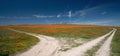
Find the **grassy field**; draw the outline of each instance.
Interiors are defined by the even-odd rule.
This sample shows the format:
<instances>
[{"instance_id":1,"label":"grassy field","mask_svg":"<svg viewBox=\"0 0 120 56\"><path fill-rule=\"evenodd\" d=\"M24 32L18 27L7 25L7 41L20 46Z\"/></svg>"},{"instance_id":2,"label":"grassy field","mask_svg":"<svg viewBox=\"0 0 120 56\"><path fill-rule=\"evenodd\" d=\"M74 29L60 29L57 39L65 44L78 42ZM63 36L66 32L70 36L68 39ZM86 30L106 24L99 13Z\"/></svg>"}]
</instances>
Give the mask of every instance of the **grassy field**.
<instances>
[{"instance_id":1,"label":"grassy field","mask_svg":"<svg viewBox=\"0 0 120 56\"><path fill-rule=\"evenodd\" d=\"M100 27L96 26L81 26L77 25L73 26L72 24L72 26L68 25L60 25L56 26L58 25L54 25L50 26L52 25L48 26L49 25L45 26L41 25L43 26L34 26L36 27L32 26L34 27L30 26L25 26L13 27L11 27L15 29L24 31L29 32L41 34L55 37L65 37L69 38L67 37L72 38L70 37L74 38L72 37L76 38L80 37L81 38L85 38L90 39L91 38L95 38L104 34L110 31L112 29L107 27L102 27L98 26Z\"/></svg>"},{"instance_id":2,"label":"grassy field","mask_svg":"<svg viewBox=\"0 0 120 56\"><path fill-rule=\"evenodd\" d=\"M28 32L41 34L54 37L61 41L62 43L62 50L60 51L66 51L74 47L76 47L86 42L98 37L107 33L111 30L113 29L108 27L102 26L86 26L72 25L44 25L40 26L42 25L38 26L33 26L35 27L28 25L30 26L22 26L12 27L12 28L23 31Z\"/></svg>"},{"instance_id":3,"label":"grassy field","mask_svg":"<svg viewBox=\"0 0 120 56\"><path fill-rule=\"evenodd\" d=\"M111 47L112 51L111 49L111 56L120 56L120 28L117 28L117 31L113 39Z\"/></svg>"},{"instance_id":4,"label":"grassy field","mask_svg":"<svg viewBox=\"0 0 120 56\"><path fill-rule=\"evenodd\" d=\"M15 53L19 51L24 50L33 45L39 41L38 39L28 35L14 32L7 29L5 28L10 28L22 31L28 32L41 34L54 37L58 39L64 40L70 45L74 47L78 46L79 45L81 44L79 43L76 44L74 41L74 40L78 40L79 42L79 38L81 41L81 38L85 40L86 41L90 39L93 39L98 37L107 33L111 30L112 30L112 27L102 26L87 26L71 25L26 25L28 26L23 25L23 26L21 25L19 26L8 26L0 27L0 56L2 55L6 55ZM112 46L111 44L112 48L111 52L112 56L119 56L120 54L120 48L119 50L120 46L119 47L120 43L120 37L119 39L120 33L119 35L120 31L120 28L119 28L115 35L113 39ZM65 48L63 51L68 49L69 48Z\"/></svg>"},{"instance_id":5,"label":"grassy field","mask_svg":"<svg viewBox=\"0 0 120 56\"><path fill-rule=\"evenodd\" d=\"M0 56L6 56L16 53L16 52L25 50L29 47L36 44L39 40L36 38L35 37L24 34L14 32L7 29L0 28Z\"/></svg>"}]
</instances>

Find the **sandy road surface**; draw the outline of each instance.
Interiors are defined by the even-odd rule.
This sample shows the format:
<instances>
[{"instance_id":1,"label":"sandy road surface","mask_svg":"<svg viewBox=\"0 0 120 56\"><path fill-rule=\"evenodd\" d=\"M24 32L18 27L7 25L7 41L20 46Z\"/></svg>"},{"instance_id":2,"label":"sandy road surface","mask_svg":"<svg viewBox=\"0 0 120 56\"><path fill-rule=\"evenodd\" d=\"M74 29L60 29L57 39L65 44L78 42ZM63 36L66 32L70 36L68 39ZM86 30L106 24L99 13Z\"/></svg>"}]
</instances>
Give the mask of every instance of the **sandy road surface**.
<instances>
[{"instance_id":1,"label":"sandy road surface","mask_svg":"<svg viewBox=\"0 0 120 56\"><path fill-rule=\"evenodd\" d=\"M58 56L84 56L85 52L91 49L91 48L95 46L106 37L111 34L114 30L113 30L108 33L102 36L95 39L91 41L89 41L86 43L84 43L84 44L77 47L71 49L65 52L61 52L55 55Z\"/></svg>"},{"instance_id":2,"label":"sandy road surface","mask_svg":"<svg viewBox=\"0 0 120 56\"><path fill-rule=\"evenodd\" d=\"M95 56L110 56L110 45L112 41L112 39L116 31L116 29L113 30L115 30L110 36L104 43L96 53Z\"/></svg>"},{"instance_id":3,"label":"sandy road surface","mask_svg":"<svg viewBox=\"0 0 120 56\"><path fill-rule=\"evenodd\" d=\"M22 53L17 54L14 56L54 56L54 54L55 54L57 50L59 50L60 45L59 47L60 43L59 45L59 41L58 41L52 37L50 37L42 35L30 33L25 32L12 29L9 29L20 33L24 33L32 36L38 37L40 40L40 42L39 42L34 46L30 49Z\"/></svg>"}]
</instances>

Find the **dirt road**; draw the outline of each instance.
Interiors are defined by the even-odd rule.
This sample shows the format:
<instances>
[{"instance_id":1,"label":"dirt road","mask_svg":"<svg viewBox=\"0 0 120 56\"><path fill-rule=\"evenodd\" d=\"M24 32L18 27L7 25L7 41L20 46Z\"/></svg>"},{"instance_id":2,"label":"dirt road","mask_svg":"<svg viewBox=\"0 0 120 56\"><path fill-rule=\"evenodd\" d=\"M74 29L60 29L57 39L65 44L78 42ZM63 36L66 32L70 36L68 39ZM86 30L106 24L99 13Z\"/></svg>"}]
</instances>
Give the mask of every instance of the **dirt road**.
<instances>
[{"instance_id":1,"label":"dirt road","mask_svg":"<svg viewBox=\"0 0 120 56\"><path fill-rule=\"evenodd\" d=\"M77 47L71 49L65 52L61 52L56 55L57 56L84 56L84 55L88 50L93 49L91 48L95 46L106 37L111 34L114 30L113 30L108 33L104 35L93 40L83 44L84 45L81 45Z\"/></svg>"},{"instance_id":2,"label":"dirt road","mask_svg":"<svg viewBox=\"0 0 120 56\"><path fill-rule=\"evenodd\" d=\"M16 30L12 29L9 30L11 30L22 33L26 33L26 34L34 36L39 38L40 40L40 42L34 46L29 50L22 53L15 55L18 56L84 56L84 55L87 51L91 49L104 39L106 37L110 35L112 33L113 36L114 33L111 32L113 32L116 30L113 30L106 34L97 38L87 42L88 43L85 43L77 47L75 47L69 50L65 51L59 51L61 47L60 43L59 42L59 41L52 37L42 35L38 34L29 33ZM107 43L109 46L108 42L111 40L107 41Z\"/></svg>"},{"instance_id":3,"label":"dirt road","mask_svg":"<svg viewBox=\"0 0 120 56\"><path fill-rule=\"evenodd\" d=\"M58 45L60 45L58 40L55 39L55 38L42 35L38 34L29 33L25 32L12 29L9 30L15 31L20 33L24 33L29 35L34 36L40 39L40 42L39 42L34 46L30 49L22 53L17 54L14 56L55 56L53 55L57 52L56 51L60 49L60 46Z\"/></svg>"},{"instance_id":4,"label":"dirt road","mask_svg":"<svg viewBox=\"0 0 120 56\"><path fill-rule=\"evenodd\" d=\"M113 30L115 30L110 36L104 43L101 47L96 53L95 56L110 56L110 48L111 50L110 45L112 41L112 39L116 31L116 29Z\"/></svg>"}]
</instances>

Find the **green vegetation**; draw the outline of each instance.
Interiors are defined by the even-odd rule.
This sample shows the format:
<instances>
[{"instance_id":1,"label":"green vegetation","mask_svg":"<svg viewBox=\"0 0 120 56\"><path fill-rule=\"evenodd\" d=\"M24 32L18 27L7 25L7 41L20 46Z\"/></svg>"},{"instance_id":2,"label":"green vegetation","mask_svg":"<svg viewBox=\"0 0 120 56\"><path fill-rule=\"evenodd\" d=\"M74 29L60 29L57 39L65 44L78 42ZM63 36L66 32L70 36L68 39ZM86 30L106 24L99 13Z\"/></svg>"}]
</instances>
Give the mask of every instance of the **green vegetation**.
<instances>
[{"instance_id":1,"label":"green vegetation","mask_svg":"<svg viewBox=\"0 0 120 56\"><path fill-rule=\"evenodd\" d=\"M65 41L65 45L66 43L72 47L75 47L80 45L81 44L83 43L76 43L75 40L76 40L78 41L81 37L83 41L88 41L93 39L99 36L103 35L107 33L111 30L111 28L97 27L80 28L24 28L20 27L18 28L12 28L14 29L22 31L34 33L41 34L49 36L57 37L55 38L59 39L63 39L67 40ZM32 36L27 35L22 33L18 33L4 28L5 29L1 28L0 29L0 56L4 56L7 55L5 56L16 53L17 52L26 50L27 48L35 44L39 41L38 39ZM67 50L68 49L70 48L65 48L63 51Z\"/></svg>"},{"instance_id":2,"label":"green vegetation","mask_svg":"<svg viewBox=\"0 0 120 56\"><path fill-rule=\"evenodd\" d=\"M13 31L6 29L0 28L0 56L8 56L15 53L19 51L21 51L25 50L29 47L36 44L36 43L40 40L35 37L24 34L20 33L17 33Z\"/></svg>"},{"instance_id":3,"label":"green vegetation","mask_svg":"<svg viewBox=\"0 0 120 56\"><path fill-rule=\"evenodd\" d=\"M111 56L120 56L120 28L117 28L117 32L116 32L112 42L112 44L111 47L112 45Z\"/></svg>"},{"instance_id":4,"label":"green vegetation","mask_svg":"<svg viewBox=\"0 0 120 56\"><path fill-rule=\"evenodd\" d=\"M113 29L109 28L103 28L105 27L101 28L93 27L89 27L87 28L14 28L14 29L27 32L36 33L45 35L55 37L62 42L63 46L62 45L62 50L60 51L66 51L74 47L76 47L86 42L98 37L103 35L107 33ZM76 42L75 40L80 40Z\"/></svg>"},{"instance_id":5,"label":"green vegetation","mask_svg":"<svg viewBox=\"0 0 120 56\"><path fill-rule=\"evenodd\" d=\"M79 38L84 38L88 39L95 38L97 37L105 34L111 30L111 28L100 28L93 27L89 28L15 28L15 29L24 31L29 32L41 34L55 37L60 37L67 38L65 37L69 38L67 37L72 38L74 37L75 38L81 37Z\"/></svg>"}]
</instances>

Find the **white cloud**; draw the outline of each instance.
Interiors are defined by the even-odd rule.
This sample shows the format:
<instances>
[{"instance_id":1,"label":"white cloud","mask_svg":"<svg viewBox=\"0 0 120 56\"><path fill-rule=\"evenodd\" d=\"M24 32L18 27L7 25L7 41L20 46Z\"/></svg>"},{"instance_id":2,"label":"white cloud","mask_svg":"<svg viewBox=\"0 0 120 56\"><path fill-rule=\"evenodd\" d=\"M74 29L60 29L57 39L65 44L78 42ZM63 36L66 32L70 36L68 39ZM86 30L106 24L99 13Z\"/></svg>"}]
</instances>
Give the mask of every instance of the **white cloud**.
<instances>
[{"instance_id":1,"label":"white cloud","mask_svg":"<svg viewBox=\"0 0 120 56\"><path fill-rule=\"evenodd\" d=\"M54 17L58 18L63 17L67 17L71 18L73 16L72 11L68 11L67 14L63 14L51 15L33 15L34 17L39 18L50 18Z\"/></svg>"},{"instance_id":2,"label":"white cloud","mask_svg":"<svg viewBox=\"0 0 120 56\"><path fill-rule=\"evenodd\" d=\"M2 18L13 19L11 18L18 19L16 18L20 19L27 18L31 18L31 17L19 16L0 16L0 18Z\"/></svg>"},{"instance_id":3,"label":"white cloud","mask_svg":"<svg viewBox=\"0 0 120 56\"><path fill-rule=\"evenodd\" d=\"M85 16L87 13L84 11L80 11L80 16Z\"/></svg>"},{"instance_id":4,"label":"white cloud","mask_svg":"<svg viewBox=\"0 0 120 56\"><path fill-rule=\"evenodd\" d=\"M72 16L72 11L69 11L68 13L68 17L71 18Z\"/></svg>"},{"instance_id":5,"label":"white cloud","mask_svg":"<svg viewBox=\"0 0 120 56\"><path fill-rule=\"evenodd\" d=\"M62 16L59 14L55 17L60 18Z\"/></svg>"},{"instance_id":6,"label":"white cloud","mask_svg":"<svg viewBox=\"0 0 120 56\"><path fill-rule=\"evenodd\" d=\"M83 16L82 17L87 15L87 14L96 10L102 7L100 6L95 6L97 7L87 8L86 8L82 10L76 11L74 14L74 16L77 15Z\"/></svg>"},{"instance_id":7,"label":"white cloud","mask_svg":"<svg viewBox=\"0 0 120 56\"><path fill-rule=\"evenodd\" d=\"M90 22L87 23L91 24L99 24L97 25L104 24L108 24L114 22L114 20L106 20L108 21L104 20L106 21L100 21Z\"/></svg>"},{"instance_id":8,"label":"white cloud","mask_svg":"<svg viewBox=\"0 0 120 56\"><path fill-rule=\"evenodd\" d=\"M20 17L16 16L12 17L8 17L0 16L0 18L30 18L34 16L34 17L39 18L54 18L54 17L58 18L63 17L67 17L71 18L79 15L80 16L82 17L87 15L89 13L97 9L101 8L101 6L98 6L90 8L85 8L82 10L76 11L74 14L71 10L67 12L67 15L66 13L64 14L51 15L35 15L27 17L21 16ZM103 15L107 13L108 12L103 11L105 12L100 13Z\"/></svg>"},{"instance_id":9,"label":"white cloud","mask_svg":"<svg viewBox=\"0 0 120 56\"><path fill-rule=\"evenodd\" d=\"M83 21L85 22L81 21L83 22L77 22L79 21L71 23L72 24L82 24L95 25L110 25L110 24L115 22L115 20L104 20L100 21Z\"/></svg>"},{"instance_id":10,"label":"white cloud","mask_svg":"<svg viewBox=\"0 0 120 56\"><path fill-rule=\"evenodd\" d=\"M37 18L51 18L56 16L48 15L49 16L43 15L32 15L35 16Z\"/></svg>"},{"instance_id":11,"label":"white cloud","mask_svg":"<svg viewBox=\"0 0 120 56\"><path fill-rule=\"evenodd\" d=\"M100 14L104 15L108 13L107 12L105 11Z\"/></svg>"}]
</instances>

